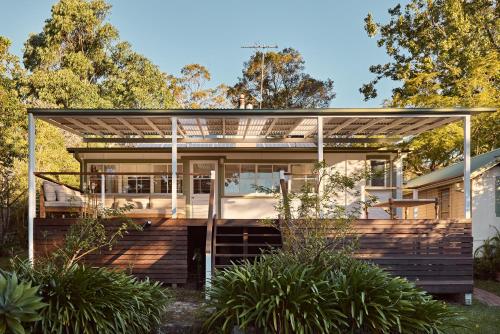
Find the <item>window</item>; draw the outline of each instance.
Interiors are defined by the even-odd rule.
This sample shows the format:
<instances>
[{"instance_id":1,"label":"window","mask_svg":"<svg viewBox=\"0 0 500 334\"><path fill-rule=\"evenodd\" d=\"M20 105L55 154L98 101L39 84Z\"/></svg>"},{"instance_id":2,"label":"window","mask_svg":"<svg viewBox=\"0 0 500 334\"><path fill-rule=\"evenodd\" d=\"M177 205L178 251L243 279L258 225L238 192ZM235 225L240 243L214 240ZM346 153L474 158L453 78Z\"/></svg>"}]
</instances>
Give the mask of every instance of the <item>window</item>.
<instances>
[{"instance_id":1,"label":"window","mask_svg":"<svg viewBox=\"0 0 500 334\"><path fill-rule=\"evenodd\" d=\"M307 189L310 192L315 192L316 177L313 173L314 164L292 164L291 167L292 178L291 189L292 192L299 192Z\"/></svg>"},{"instance_id":2,"label":"window","mask_svg":"<svg viewBox=\"0 0 500 334\"><path fill-rule=\"evenodd\" d=\"M193 163L193 173L196 175L193 175L193 194L210 194L211 178L211 171L216 169L215 163Z\"/></svg>"},{"instance_id":3,"label":"window","mask_svg":"<svg viewBox=\"0 0 500 334\"><path fill-rule=\"evenodd\" d=\"M124 188L125 188L127 193L150 193L151 191L151 181L149 176L126 176L125 179L126 184Z\"/></svg>"},{"instance_id":4,"label":"window","mask_svg":"<svg viewBox=\"0 0 500 334\"><path fill-rule=\"evenodd\" d=\"M107 164L91 164L88 170L92 173L113 173L117 172L117 165ZM116 175L105 175L105 193L114 193L118 192L118 179ZM89 182L87 186L90 192L95 193L101 193L101 175L90 175L88 178Z\"/></svg>"},{"instance_id":5,"label":"window","mask_svg":"<svg viewBox=\"0 0 500 334\"><path fill-rule=\"evenodd\" d=\"M224 193L227 195L240 195L262 193L263 189L262 188L275 190L279 189L279 176L280 170L287 171L288 169L288 165L260 164L248 164L225 164L224 185Z\"/></svg>"},{"instance_id":6,"label":"window","mask_svg":"<svg viewBox=\"0 0 500 334\"><path fill-rule=\"evenodd\" d=\"M370 160L370 185L373 186L385 187L389 185L390 182L389 177L389 166L387 160L380 160Z\"/></svg>"},{"instance_id":7,"label":"window","mask_svg":"<svg viewBox=\"0 0 500 334\"><path fill-rule=\"evenodd\" d=\"M89 172L98 173L102 172L109 173L130 173L130 175L105 175L105 189L106 193L139 193L143 194L150 193L171 193L172 184L171 173L171 164L146 164L124 163L118 164L90 164L88 168ZM101 175L91 175L87 178L89 182L87 185L90 191L96 193L100 193ZM182 193L182 164L178 164L177 171L177 189L178 193ZM165 175L151 175L152 171L154 173L165 173Z\"/></svg>"},{"instance_id":8,"label":"window","mask_svg":"<svg viewBox=\"0 0 500 334\"><path fill-rule=\"evenodd\" d=\"M171 193L172 185L172 176L171 178L172 170L172 164L154 164L153 167L153 173L165 173L165 175L153 175L153 193ZM183 165L178 163L177 168L177 193L182 194L183 176Z\"/></svg>"}]
</instances>

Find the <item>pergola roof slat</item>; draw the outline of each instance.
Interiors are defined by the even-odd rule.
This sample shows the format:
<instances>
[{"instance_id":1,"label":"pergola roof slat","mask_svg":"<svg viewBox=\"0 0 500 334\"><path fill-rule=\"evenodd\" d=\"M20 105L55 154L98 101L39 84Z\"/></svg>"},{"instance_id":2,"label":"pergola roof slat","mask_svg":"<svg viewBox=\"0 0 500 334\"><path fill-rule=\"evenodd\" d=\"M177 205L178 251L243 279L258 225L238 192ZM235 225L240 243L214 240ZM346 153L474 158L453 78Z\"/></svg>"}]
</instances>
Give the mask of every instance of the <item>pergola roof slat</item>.
<instances>
[{"instance_id":1,"label":"pergola roof slat","mask_svg":"<svg viewBox=\"0 0 500 334\"><path fill-rule=\"evenodd\" d=\"M495 109L478 108L418 109L395 109L391 108L365 109L329 108L325 109L254 110L241 110L237 109L219 110L90 110L31 109L27 111L38 118L84 138L92 138L110 136L125 140L131 136L137 136L150 139L155 137L166 138L171 137L171 117L177 117L177 128L184 141L196 138L197 142L201 138L213 142L223 138L244 142L250 138L258 139L264 141L279 138L303 138L305 142L317 137L317 117L322 116L324 120L324 138L339 138L348 139L354 137L389 136L393 139L421 133L460 120L465 116L482 112L495 112Z\"/></svg>"}]
</instances>

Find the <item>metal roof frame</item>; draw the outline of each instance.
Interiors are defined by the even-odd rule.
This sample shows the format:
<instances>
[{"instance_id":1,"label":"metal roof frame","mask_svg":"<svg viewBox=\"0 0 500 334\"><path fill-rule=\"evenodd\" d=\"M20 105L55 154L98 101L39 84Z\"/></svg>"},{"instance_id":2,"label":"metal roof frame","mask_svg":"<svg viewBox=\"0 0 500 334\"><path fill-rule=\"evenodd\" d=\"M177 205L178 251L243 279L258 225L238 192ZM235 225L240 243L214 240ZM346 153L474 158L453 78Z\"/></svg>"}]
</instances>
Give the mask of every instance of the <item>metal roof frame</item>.
<instances>
[{"instance_id":1,"label":"metal roof frame","mask_svg":"<svg viewBox=\"0 0 500 334\"><path fill-rule=\"evenodd\" d=\"M310 142L323 137L325 143L337 143L356 142L360 143L385 142L392 143L404 137L414 135L460 120L465 116L486 112L495 112L490 108L343 108L259 110L255 109L164 109L48 109L32 108L27 111L36 118L43 120L80 136L87 142L169 142L172 137L172 119L175 119L179 142L235 143L290 142ZM318 133L318 118L322 119L323 130L321 137Z\"/></svg>"}]
</instances>

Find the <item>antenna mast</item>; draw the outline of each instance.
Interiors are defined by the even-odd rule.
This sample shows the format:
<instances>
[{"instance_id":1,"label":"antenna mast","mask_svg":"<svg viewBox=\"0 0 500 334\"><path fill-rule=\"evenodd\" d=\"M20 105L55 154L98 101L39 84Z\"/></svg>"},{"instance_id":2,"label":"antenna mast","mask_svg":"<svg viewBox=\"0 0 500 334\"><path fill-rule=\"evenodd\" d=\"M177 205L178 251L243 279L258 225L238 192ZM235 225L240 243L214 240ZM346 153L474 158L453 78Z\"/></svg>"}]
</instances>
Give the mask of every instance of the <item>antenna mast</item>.
<instances>
[{"instance_id":1,"label":"antenna mast","mask_svg":"<svg viewBox=\"0 0 500 334\"><path fill-rule=\"evenodd\" d=\"M252 46L242 46L242 48L246 48L258 50L262 50L261 65L261 77L260 90L260 94L259 109L262 109L263 95L263 90L264 74L265 66L264 61L265 57L264 52L265 49L276 49L279 47L276 45L262 45L256 44Z\"/></svg>"}]
</instances>

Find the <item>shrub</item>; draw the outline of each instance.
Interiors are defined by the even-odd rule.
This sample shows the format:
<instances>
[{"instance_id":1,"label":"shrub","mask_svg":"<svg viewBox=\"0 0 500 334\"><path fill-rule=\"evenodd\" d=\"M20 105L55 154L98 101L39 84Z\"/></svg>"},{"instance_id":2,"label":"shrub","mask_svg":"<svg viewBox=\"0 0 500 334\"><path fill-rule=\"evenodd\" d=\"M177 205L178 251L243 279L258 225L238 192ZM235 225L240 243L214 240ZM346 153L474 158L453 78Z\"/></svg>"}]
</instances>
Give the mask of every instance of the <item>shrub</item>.
<instances>
[{"instance_id":1,"label":"shrub","mask_svg":"<svg viewBox=\"0 0 500 334\"><path fill-rule=\"evenodd\" d=\"M159 324L168 304L170 298L168 292L157 283L153 283L147 280L141 281L123 272L104 268L91 268L76 263L69 268L64 269L49 262L37 266L33 269L26 263L18 262L16 266L20 275L35 282L41 286L41 294L48 307L41 311L42 319L36 323L33 330L37 333L148 333Z\"/></svg>"},{"instance_id":2,"label":"shrub","mask_svg":"<svg viewBox=\"0 0 500 334\"><path fill-rule=\"evenodd\" d=\"M500 271L500 232L497 228L495 235L491 237L486 239L481 246L477 248L474 254L474 274L476 278L483 279L496 279L496 273Z\"/></svg>"},{"instance_id":3,"label":"shrub","mask_svg":"<svg viewBox=\"0 0 500 334\"><path fill-rule=\"evenodd\" d=\"M389 332L408 333L434 333L447 326L452 325L452 321L455 315L447 308L446 304L432 299L430 295L416 288L414 284L403 278L392 277L376 265L354 260L345 266L330 273L332 288L337 291L338 303L341 312L348 317L349 327L356 328L368 333L377 332L385 333Z\"/></svg>"},{"instance_id":4,"label":"shrub","mask_svg":"<svg viewBox=\"0 0 500 334\"><path fill-rule=\"evenodd\" d=\"M392 277L376 266L327 252L310 262L302 261L298 258L282 252L262 256L253 263L247 262L242 265L235 265L215 275L209 295L211 304L216 310L205 323L206 330L228 332L235 326L244 329L254 327L265 333L388 333L392 332L439 333L444 326L449 326L455 314L448 310L445 304L434 300L405 279Z\"/></svg>"},{"instance_id":5,"label":"shrub","mask_svg":"<svg viewBox=\"0 0 500 334\"><path fill-rule=\"evenodd\" d=\"M41 319L39 311L47 305L41 302L42 298L38 294L38 287L32 287L31 283L19 281L16 274L9 275L0 273L0 333L12 333L21 334L26 333L22 323L34 322Z\"/></svg>"}]
</instances>

